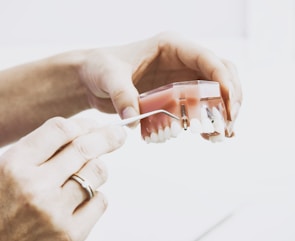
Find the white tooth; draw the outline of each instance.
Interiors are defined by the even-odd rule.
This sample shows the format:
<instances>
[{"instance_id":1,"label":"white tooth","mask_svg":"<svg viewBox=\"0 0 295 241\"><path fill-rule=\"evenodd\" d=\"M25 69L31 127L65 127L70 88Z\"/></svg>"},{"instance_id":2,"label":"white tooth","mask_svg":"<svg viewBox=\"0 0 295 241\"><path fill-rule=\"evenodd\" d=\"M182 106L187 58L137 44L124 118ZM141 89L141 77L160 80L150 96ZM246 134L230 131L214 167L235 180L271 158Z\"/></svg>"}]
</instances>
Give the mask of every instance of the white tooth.
<instances>
[{"instance_id":1,"label":"white tooth","mask_svg":"<svg viewBox=\"0 0 295 241\"><path fill-rule=\"evenodd\" d=\"M148 136L147 136L143 139L148 143L152 142L151 141L150 137Z\"/></svg>"},{"instance_id":2,"label":"white tooth","mask_svg":"<svg viewBox=\"0 0 295 241\"><path fill-rule=\"evenodd\" d=\"M168 140L171 136L171 132L169 127L167 125L164 130L164 135L166 140Z\"/></svg>"},{"instance_id":3,"label":"white tooth","mask_svg":"<svg viewBox=\"0 0 295 241\"><path fill-rule=\"evenodd\" d=\"M215 107L212 108L212 113L214 117L214 119L223 119L222 115L221 114L217 108Z\"/></svg>"},{"instance_id":4,"label":"white tooth","mask_svg":"<svg viewBox=\"0 0 295 241\"><path fill-rule=\"evenodd\" d=\"M223 120L217 119L213 121L215 122L213 123L215 131L219 133L223 133L225 130L225 126Z\"/></svg>"},{"instance_id":5,"label":"white tooth","mask_svg":"<svg viewBox=\"0 0 295 241\"><path fill-rule=\"evenodd\" d=\"M222 142L225 138L226 137L222 134L217 135L211 136L210 135L209 140L214 143L218 142Z\"/></svg>"},{"instance_id":6,"label":"white tooth","mask_svg":"<svg viewBox=\"0 0 295 241\"><path fill-rule=\"evenodd\" d=\"M173 137L177 137L179 133L180 133L182 129L180 124L176 121L173 121L171 124L171 136Z\"/></svg>"},{"instance_id":7,"label":"white tooth","mask_svg":"<svg viewBox=\"0 0 295 241\"><path fill-rule=\"evenodd\" d=\"M214 119L213 125L216 132L221 133L225 132L224 131L225 126L223 118L221 114L217 109L218 108L213 107L212 112Z\"/></svg>"},{"instance_id":8,"label":"white tooth","mask_svg":"<svg viewBox=\"0 0 295 241\"><path fill-rule=\"evenodd\" d=\"M201 109L201 116L202 132L205 133L212 133L214 132L214 128L212 123L208 116L208 114L205 106L204 105Z\"/></svg>"},{"instance_id":9,"label":"white tooth","mask_svg":"<svg viewBox=\"0 0 295 241\"><path fill-rule=\"evenodd\" d=\"M192 133L201 133L202 131L202 127L201 122L196 118L194 118L190 120L190 129Z\"/></svg>"},{"instance_id":10,"label":"white tooth","mask_svg":"<svg viewBox=\"0 0 295 241\"><path fill-rule=\"evenodd\" d=\"M204 120L203 118L201 122L202 124L202 132L205 133L212 133L214 132L214 128L212 123L210 119L208 118L204 118Z\"/></svg>"},{"instance_id":11,"label":"white tooth","mask_svg":"<svg viewBox=\"0 0 295 241\"><path fill-rule=\"evenodd\" d=\"M150 136L150 138L151 142L156 143L160 140L158 140L158 135L156 133L152 132Z\"/></svg>"},{"instance_id":12,"label":"white tooth","mask_svg":"<svg viewBox=\"0 0 295 241\"><path fill-rule=\"evenodd\" d=\"M158 132L158 140L159 142L163 142L167 139L165 139L164 131L161 129L159 129Z\"/></svg>"},{"instance_id":13,"label":"white tooth","mask_svg":"<svg viewBox=\"0 0 295 241\"><path fill-rule=\"evenodd\" d=\"M208 118L207 109L206 111L206 106L202 106L200 111L201 119L201 120L207 118Z\"/></svg>"}]
</instances>

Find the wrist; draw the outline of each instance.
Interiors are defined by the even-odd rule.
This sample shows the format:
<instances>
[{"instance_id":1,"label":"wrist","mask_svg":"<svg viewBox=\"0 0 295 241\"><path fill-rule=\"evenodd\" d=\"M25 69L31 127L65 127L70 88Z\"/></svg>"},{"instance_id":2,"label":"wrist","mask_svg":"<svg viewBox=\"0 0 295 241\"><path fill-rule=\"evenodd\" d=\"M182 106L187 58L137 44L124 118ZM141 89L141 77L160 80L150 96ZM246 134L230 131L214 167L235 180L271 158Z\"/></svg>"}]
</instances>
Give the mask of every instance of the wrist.
<instances>
[{"instance_id":1,"label":"wrist","mask_svg":"<svg viewBox=\"0 0 295 241\"><path fill-rule=\"evenodd\" d=\"M51 66L51 70L54 75L58 75L54 79L58 80L59 84L61 85L60 88L54 88L57 89L62 90L65 97L64 102L70 112L69 115L91 108L90 107L87 96L87 88L85 84L82 80L80 76L80 69L84 62L87 50L82 50L78 51L76 50L67 52L48 58L45 66Z\"/></svg>"}]
</instances>

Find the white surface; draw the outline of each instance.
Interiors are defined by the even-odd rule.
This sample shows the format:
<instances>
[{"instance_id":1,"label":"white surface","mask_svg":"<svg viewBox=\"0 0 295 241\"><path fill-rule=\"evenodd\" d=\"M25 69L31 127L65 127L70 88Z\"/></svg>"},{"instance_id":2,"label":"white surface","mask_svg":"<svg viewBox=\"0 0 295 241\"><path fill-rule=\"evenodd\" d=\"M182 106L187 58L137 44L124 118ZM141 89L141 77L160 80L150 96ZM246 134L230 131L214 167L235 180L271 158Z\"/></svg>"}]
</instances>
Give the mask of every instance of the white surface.
<instances>
[{"instance_id":1,"label":"white surface","mask_svg":"<svg viewBox=\"0 0 295 241\"><path fill-rule=\"evenodd\" d=\"M129 0L122 1L118 0L99 1L93 0L65 0L61 1L57 0L46 1L30 0L23 1L17 0L12 0L8 1L0 0L0 25L1 33L0 44L41 44L45 42L52 44L68 44L80 42L110 45L149 36L159 31L168 30L172 30L184 33L195 32L198 36L213 37L237 37L244 36L246 31L245 8L247 0L208 0L204 1L200 0L184 0L180 1L160 0L141 1Z\"/></svg>"}]
</instances>

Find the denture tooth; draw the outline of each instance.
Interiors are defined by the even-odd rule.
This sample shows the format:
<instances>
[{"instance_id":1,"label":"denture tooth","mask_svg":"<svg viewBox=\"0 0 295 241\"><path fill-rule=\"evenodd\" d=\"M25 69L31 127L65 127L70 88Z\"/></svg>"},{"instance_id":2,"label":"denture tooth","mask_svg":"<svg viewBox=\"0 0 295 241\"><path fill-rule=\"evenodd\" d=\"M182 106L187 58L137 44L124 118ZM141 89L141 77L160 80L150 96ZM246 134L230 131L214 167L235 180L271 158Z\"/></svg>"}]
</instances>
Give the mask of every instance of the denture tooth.
<instances>
[{"instance_id":1,"label":"denture tooth","mask_svg":"<svg viewBox=\"0 0 295 241\"><path fill-rule=\"evenodd\" d=\"M170 126L166 126L164 129L164 135L166 140L168 140L171 136L171 131L169 127Z\"/></svg>"},{"instance_id":2,"label":"denture tooth","mask_svg":"<svg viewBox=\"0 0 295 241\"><path fill-rule=\"evenodd\" d=\"M177 137L179 133L180 133L182 129L180 124L176 121L173 121L171 124L171 136L173 137Z\"/></svg>"},{"instance_id":3,"label":"denture tooth","mask_svg":"<svg viewBox=\"0 0 295 241\"><path fill-rule=\"evenodd\" d=\"M218 110L217 108L213 107L212 112L214 120L213 124L214 128L215 131L219 133L224 133L225 129L224 131L225 126L223 118L221 114Z\"/></svg>"},{"instance_id":4,"label":"denture tooth","mask_svg":"<svg viewBox=\"0 0 295 241\"><path fill-rule=\"evenodd\" d=\"M208 116L207 110L205 106L201 108L201 116L202 132L205 133L212 133L214 132L214 128L212 122Z\"/></svg>"},{"instance_id":5,"label":"denture tooth","mask_svg":"<svg viewBox=\"0 0 295 241\"><path fill-rule=\"evenodd\" d=\"M152 132L150 136L150 141L154 143L156 143L160 140L158 140L158 135L154 132Z\"/></svg>"},{"instance_id":6,"label":"denture tooth","mask_svg":"<svg viewBox=\"0 0 295 241\"><path fill-rule=\"evenodd\" d=\"M225 139L225 135L224 134L220 134L218 135L213 135L209 137L209 140L214 143L221 142Z\"/></svg>"},{"instance_id":7,"label":"denture tooth","mask_svg":"<svg viewBox=\"0 0 295 241\"><path fill-rule=\"evenodd\" d=\"M213 124L214 126L214 130L219 133L224 133L225 129L224 128L225 126L223 120L222 120L218 119L220 120L215 120Z\"/></svg>"},{"instance_id":8,"label":"denture tooth","mask_svg":"<svg viewBox=\"0 0 295 241\"><path fill-rule=\"evenodd\" d=\"M151 143L151 138L148 136L147 135L144 139L146 143Z\"/></svg>"},{"instance_id":9,"label":"denture tooth","mask_svg":"<svg viewBox=\"0 0 295 241\"><path fill-rule=\"evenodd\" d=\"M214 131L214 129L213 124L212 124L210 119L208 118L204 119L202 121L202 132L205 133L213 133Z\"/></svg>"},{"instance_id":10,"label":"denture tooth","mask_svg":"<svg viewBox=\"0 0 295 241\"><path fill-rule=\"evenodd\" d=\"M201 121L204 119L208 119L208 115L206 106L202 106L200 111Z\"/></svg>"},{"instance_id":11,"label":"denture tooth","mask_svg":"<svg viewBox=\"0 0 295 241\"><path fill-rule=\"evenodd\" d=\"M164 133L165 132L161 129L159 129L158 132L158 142L164 142L166 139Z\"/></svg>"},{"instance_id":12,"label":"denture tooth","mask_svg":"<svg viewBox=\"0 0 295 241\"><path fill-rule=\"evenodd\" d=\"M193 117L190 121L190 129L192 133L201 133L202 131L202 126L200 121L198 120L200 119L194 118Z\"/></svg>"},{"instance_id":13,"label":"denture tooth","mask_svg":"<svg viewBox=\"0 0 295 241\"><path fill-rule=\"evenodd\" d=\"M223 119L222 115L221 114L217 108L215 107L213 107L212 110L212 112L214 119Z\"/></svg>"}]
</instances>

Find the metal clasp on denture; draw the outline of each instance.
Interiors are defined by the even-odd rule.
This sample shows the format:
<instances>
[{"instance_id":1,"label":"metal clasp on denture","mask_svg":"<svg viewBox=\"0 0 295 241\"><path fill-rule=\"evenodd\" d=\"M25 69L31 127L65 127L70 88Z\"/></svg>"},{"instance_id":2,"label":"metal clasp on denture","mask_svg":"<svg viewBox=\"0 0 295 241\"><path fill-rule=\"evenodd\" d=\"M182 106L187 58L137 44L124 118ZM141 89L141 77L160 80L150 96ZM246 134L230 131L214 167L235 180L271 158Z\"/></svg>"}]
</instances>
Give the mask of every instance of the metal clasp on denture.
<instances>
[{"instance_id":1,"label":"metal clasp on denture","mask_svg":"<svg viewBox=\"0 0 295 241\"><path fill-rule=\"evenodd\" d=\"M181 117L182 125L185 131L186 130L188 129L188 118L186 109L184 104L181 104L180 107Z\"/></svg>"}]
</instances>

